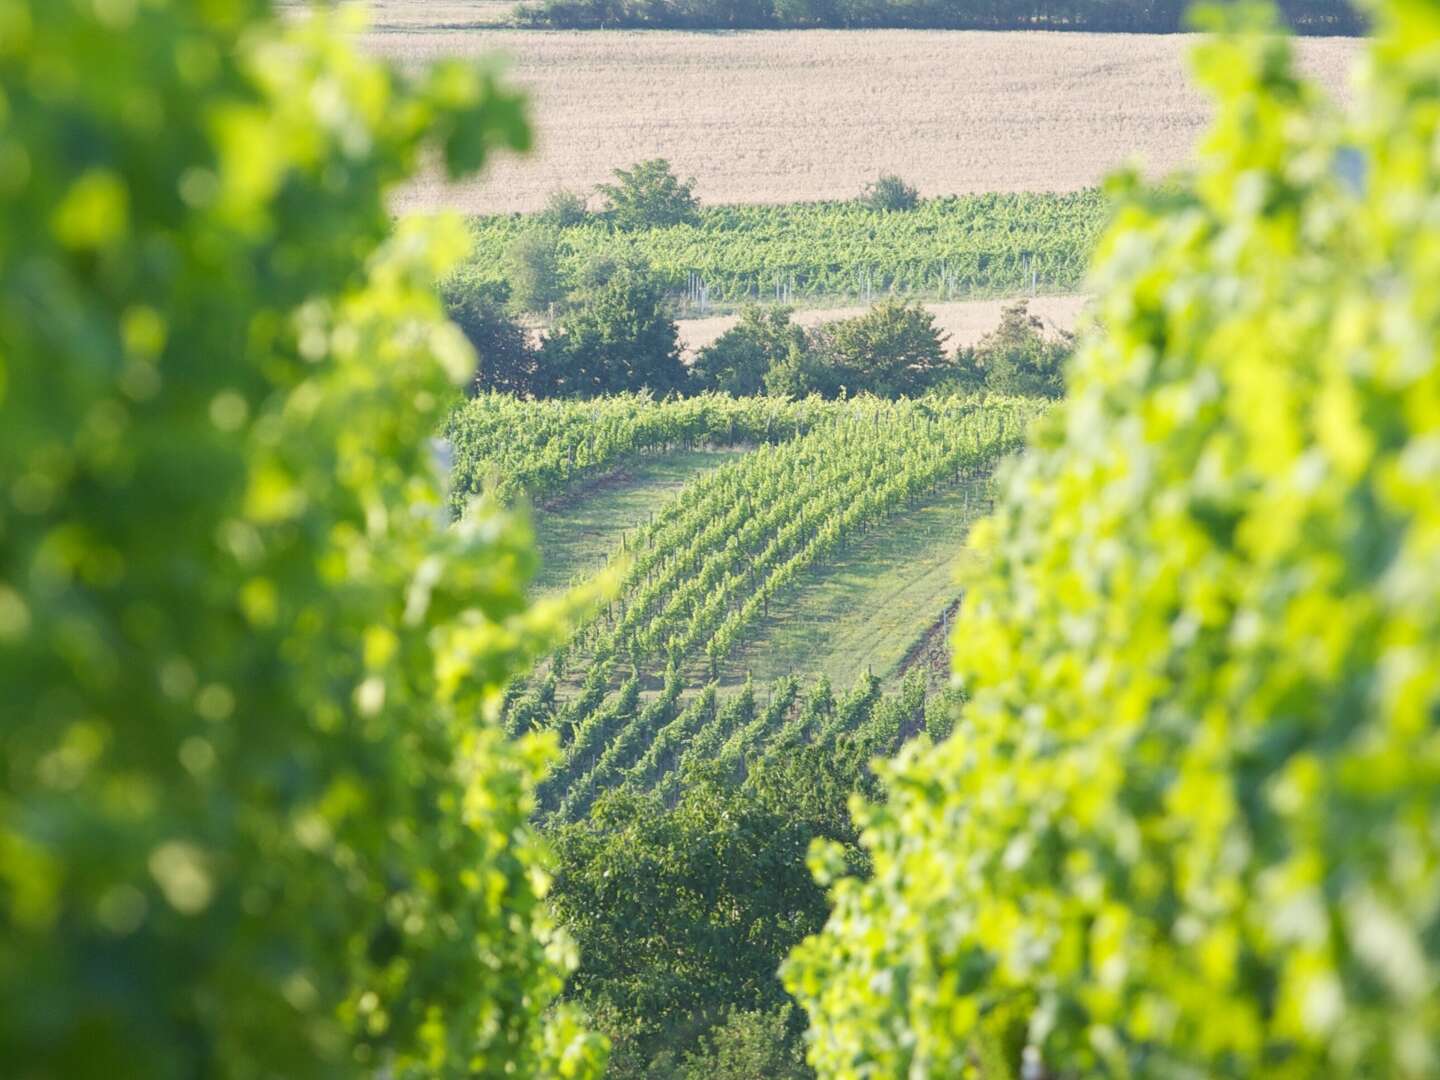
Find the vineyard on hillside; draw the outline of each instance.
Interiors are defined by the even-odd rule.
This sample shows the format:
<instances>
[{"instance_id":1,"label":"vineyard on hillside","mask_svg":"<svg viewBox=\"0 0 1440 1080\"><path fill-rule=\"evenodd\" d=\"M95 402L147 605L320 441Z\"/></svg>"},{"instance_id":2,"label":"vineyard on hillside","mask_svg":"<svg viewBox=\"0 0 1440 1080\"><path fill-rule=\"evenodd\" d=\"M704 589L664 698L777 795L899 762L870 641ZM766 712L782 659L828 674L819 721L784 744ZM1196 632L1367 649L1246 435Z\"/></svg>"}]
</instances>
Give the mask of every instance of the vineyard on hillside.
<instances>
[{"instance_id":1,"label":"vineyard on hillside","mask_svg":"<svg viewBox=\"0 0 1440 1080\"><path fill-rule=\"evenodd\" d=\"M827 679L819 678L803 690L797 678L785 678L761 695L751 683L725 697L710 683L682 705L679 678L672 676L659 696L641 705L631 678L614 697L588 715L560 763L544 780L539 791L542 812L558 821L582 820L599 796L610 789L658 795L669 805L678 798L687 777L703 770L729 783L741 785L767 765L795 754L813 755L832 766L848 765L849 773L862 773L873 759L892 757L904 741L925 729L933 733L949 729L950 695L929 693L923 673L913 670L893 691L883 692L880 678L868 672L861 675L850 690L838 698Z\"/></svg>"},{"instance_id":2,"label":"vineyard on hillside","mask_svg":"<svg viewBox=\"0 0 1440 1080\"><path fill-rule=\"evenodd\" d=\"M854 202L703 207L699 222L631 232L615 230L602 214L591 214L584 222L556 230L561 269L573 279L595 257L639 257L650 263L672 289L712 303L851 297L867 299L890 292L943 299L1077 289L1107 212L1101 192L1091 190L1067 194L990 194L930 199L909 212L882 212ZM502 280L506 251L517 238L536 227L535 217L515 214L472 218L473 255L458 280L484 283Z\"/></svg>"},{"instance_id":3,"label":"vineyard on hillside","mask_svg":"<svg viewBox=\"0 0 1440 1080\"><path fill-rule=\"evenodd\" d=\"M534 795L533 816L555 854L549 903L583 957L566 993L612 1040L610 1074L624 1080L675 1074L666 1057L719 1029L731 1008L767 1025L758 1047L799 1062L800 1045L775 968L790 949L823 924L824 895L806 866L816 840L860 850L847 808L852 796L882 797L874 762L895 757L907 743L949 735L960 695L926 649L946 636L960 594L952 570L965 553L967 528L990 507L998 462L1019 450L1030 423L1049 406L1043 399L937 394L891 401L866 395L833 401L710 394L681 399L635 394L580 401L481 395L457 407L445 428L452 452L451 509L463 519L479 492L531 509L549 598L568 583L594 598L594 576L605 575L604 600L573 618L567 636L525 676L511 679L499 704L499 724L515 740L541 735L553 754ZM806 1074L769 1062L744 1076L798 1080Z\"/></svg>"},{"instance_id":4,"label":"vineyard on hillside","mask_svg":"<svg viewBox=\"0 0 1440 1080\"><path fill-rule=\"evenodd\" d=\"M527 400L498 392L475 397L453 412L443 432L454 454L450 500L458 516L469 499L490 488L506 502L519 494L537 502L563 493L637 455L663 453L704 442L726 445L782 442L806 431L821 418L841 415L849 406L816 398L794 401L770 397L734 397L716 392L658 402L646 393L626 394L587 400Z\"/></svg>"},{"instance_id":5,"label":"vineyard on hillside","mask_svg":"<svg viewBox=\"0 0 1440 1080\"><path fill-rule=\"evenodd\" d=\"M965 484L984 487L996 462L1019 446L1028 423L1043 407L1028 399L928 398L891 402L865 397L835 403L708 397L656 403L640 395L582 403L533 403L500 396L477 398L456 412L449 429L456 448L455 491L472 491L487 478L503 492L538 499L582 492L584 482L639 455L683 446L753 444L751 451L698 475L623 536L611 559L619 589L532 678L512 683L505 705L505 726L512 736L543 729L555 732L562 754L539 792L543 811L574 821L604 790L656 791L673 801L685 772L704 763L738 780L767 755L817 747L862 764L923 728L938 699L913 677L887 694L878 676L867 671L838 699L825 679L785 679L762 693L752 686L722 691L719 665L746 642L772 603L796 587L797 580L873 530L902 527L905 513Z\"/></svg>"}]
</instances>

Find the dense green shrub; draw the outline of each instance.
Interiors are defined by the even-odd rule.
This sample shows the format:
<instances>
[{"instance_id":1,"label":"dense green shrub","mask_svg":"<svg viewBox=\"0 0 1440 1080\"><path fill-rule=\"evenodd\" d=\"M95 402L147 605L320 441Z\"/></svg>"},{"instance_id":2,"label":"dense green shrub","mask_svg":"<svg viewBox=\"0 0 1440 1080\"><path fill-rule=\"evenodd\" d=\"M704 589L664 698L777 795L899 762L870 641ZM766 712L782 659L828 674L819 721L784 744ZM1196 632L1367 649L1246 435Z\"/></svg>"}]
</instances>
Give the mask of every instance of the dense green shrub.
<instances>
[{"instance_id":1,"label":"dense green shrub","mask_svg":"<svg viewBox=\"0 0 1440 1080\"><path fill-rule=\"evenodd\" d=\"M733 1009L723 1023L715 1025L703 1039L701 1048L687 1053L677 1075L683 1080L803 1080L815 1074L805 1066L802 1040L798 1037L792 1017L794 1006L789 1003L767 1012Z\"/></svg>"},{"instance_id":2,"label":"dense green shrub","mask_svg":"<svg viewBox=\"0 0 1440 1080\"><path fill-rule=\"evenodd\" d=\"M974 345L959 347L955 357L956 378L967 388L984 389L1000 394L1060 397L1064 392L1064 367L1074 349L1074 335L1064 331L1048 332L1043 320L1029 312L1027 300L1019 300L1002 309L1001 324Z\"/></svg>"},{"instance_id":3,"label":"dense green shrub","mask_svg":"<svg viewBox=\"0 0 1440 1080\"><path fill-rule=\"evenodd\" d=\"M541 366L548 395L585 397L647 389L661 394L684 386L685 372L680 360L676 325L669 312L661 285L644 265L628 263L597 269L590 281L568 300L566 310L541 348Z\"/></svg>"},{"instance_id":4,"label":"dense green shrub","mask_svg":"<svg viewBox=\"0 0 1440 1080\"><path fill-rule=\"evenodd\" d=\"M479 290L459 290L446 295L446 314L464 335L474 352L476 360L474 369L466 384L466 390L471 396L494 391L525 395L534 394L539 388L539 358L527 328L511 316L498 296L487 296Z\"/></svg>"},{"instance_id":5,"label":"dense green shrub","mask_svg":"<svg viewBox=\"0 0 1440 1080\"><path fill-rule=\"evenodd\" d=\"M919 195L916 188L906 183L898 176L891 174L883 174L875 180L864 185L859 201L872 210L884 212L900 212L914 209L919 204Z\"/></svg>"},{"instance_id":6,"label":"dense green shrub","mask_svg":"<svg viewBox=\"0 0 1440 1080\"><path fill-rule=\"evenodd\" d=\"M543 638L548 622L528 614L522 585L534 559L523 530L487 512L466 529L441 530L427 443L472 361L456 329L444 321L432 281L456 256L457 225L394 228L384 198L430 147L455 176L475 168L493 145L524 146L528 137L519 103L483 70L451 65L408 77L357 55L332 21L282 31L261 1L85 3L0 2L0 769L0 1071L12 1077L159 1080L187 1077L488 1076L589 1072L595 1046L542 1014L561 987L565 949L542 908L537 842L526 822L541 747L507 743L482 716L496 704L498 685Z\"/></svg>"},{"instance_id":7,"label":"dense green shrub","mask_svg":"<svg viewBox=\"0 0 1440 1080\"><path fill-rule=\"evenodd\" d=\"M548 312L567 295L567 283L560 267L556 232L546 228L532 228L518 235L505 249L503 263L511 306L518 312L539 313ZM450 285L450 291L458 297L477 288L463 279Z\"/></svg>"},{"instance_id":8,"label":"dense green shrub","mask_svg":"<svg viewBox=\"0 0 1440 1080\"><path fill-rule=\"evenodd\" d=\"M693 194L694 178L682 182L674 174L668 161L660 158L634 164L630 169L614 169L615 183L598 185L596 190L608 200L608 219L621 230L632 231L694 223L698 217L698 205Z\"/></svg>"},{"instance_id":9,"label":"dense green shrub","mask_svg":"<svg viewBox=\"0 0 1440 1080\"><path fill-rule=\"evenodd\" d=\"M540 221L545 225L556 228L564 228L578 225L584 222L588 214L588 200L584 195L563 189L559 189L550 193L546 200L545 208L539 214Z\"/></svg>"},{"instance_id":10,"label":"dense green shrub","mask_svg":"<svg viewBox=\"0 0 1440 1080\"><path fill-rule=\"evenodd\" d=\"M811 1060L824 1076L959 1076L987 1018L1020 1007L1028 1012L1029 1076L1430 1077L1440 1072L1440 458L1440 9L1425 0L1393 0L1353 114L1340 118L1294 75L1282 38L1226 36L1199 49L1197 70L1220 101L1191 178L1157 194L1133 193L1099 254L1099 324L1072 364L1069 400L1040 427L977 543L986 556L955 627L956 667L971 696L952 738L937 749L903 755L890 774L888 805L860 814L875 874L837 884L829 929L794 954L786 978L815 1023Z\"/></svg>"},{"instance_id":11,"label":"dense green shrub","mask_svg":"<svg viewBox=\"0 0 1440 1080\"><path fill-rule=\"evenodd\" d=\"M869 393L890 399L922 393L947 367L943 338L934 323L934 316L920 305L891 299L878 303L863 315L822 324L807 334L806 355L793 357L767 384L774 393L781 390L794 394L815 393L828 397L841 393ZM793 386L783 383L793 370Z\"/></svg>"},{"instance_id":12,"label":"dense green shrub","mask_svg":"<svg viewBox=\"0 0 1440 1080\"><path fill-rule=\"evenodd\" d=\"M805 816L717 782L698 778L687 783L678 805L670 810L656 794L608 793L596 803L588 818L551 832L558 866L552 898L557 919L575 936L584 957L569 990L615 1041L614 1076L629 1077L675 1075L652 1067L657 1057L674 1062L685 1052L700 1049L699 1038L733 1008L778 1009L789 999L774 973L780 956L823 921L824 894L805 870L804 851L817 829Z\"/></svg>"},{"instance_id":13,"label":"dense green shrub","mask_svg":"<svg viewBox=\"0 0 1440 1080\"><path fill-rule=\"evenodd\" d=\"M836 373L826 366L821 356L810 348L811 339L808 333L801 341L792 344L780 359L772 363L764 378L765 393L772 396L799 399L811 395L834 401L841 396L843 383Z\"/></svg>"},{"instance_id":14,"label":"dense green shrub","mask_svg":"<svg viewBox=\"0 0 1440 1080\"><path fill-rule=\"evenodd\" d=\"M701 390L715 390L734 395L751 395L764 392L766 376L772 367L785 361L792 350L803 350L806 345L805 331L790 320L791 310L783 307L766 308L752 305L742 310L739 322L710 345L700 350L689 370L692 385Z\"/></svg>"}]
</instances>

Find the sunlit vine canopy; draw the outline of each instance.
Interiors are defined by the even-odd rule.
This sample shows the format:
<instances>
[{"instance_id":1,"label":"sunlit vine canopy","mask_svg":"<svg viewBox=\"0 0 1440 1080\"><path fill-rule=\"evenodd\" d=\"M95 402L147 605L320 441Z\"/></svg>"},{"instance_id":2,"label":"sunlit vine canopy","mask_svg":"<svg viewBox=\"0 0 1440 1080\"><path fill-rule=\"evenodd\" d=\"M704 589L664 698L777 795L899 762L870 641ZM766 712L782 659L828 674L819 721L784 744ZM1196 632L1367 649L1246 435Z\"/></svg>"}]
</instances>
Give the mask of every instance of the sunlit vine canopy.
<instances>
[{"instance_id":1,"label":"sunlit vine canopy","mask_svg":"<svg viewBox=\"0 0 1440 1080\"><path fill-rule=\"evenodd\" d=\"M559 990L568 954L540 907L545 883L527 816L541 748L507 743L484 718L507 674L544 642L555 621L528 611L522 589L534 560L523 530L489 513L448 531L428 446L474 357L443 315L432 284L459 256L460 225L394 227L383 197L429 151L454 175L475 169L494 146L524 147L529 137L519 102L485 70L451 65L405 77L353 52L345 29L325 19L283 31L260 0L0 0L0 1074L76 1078L581 1075L596 1063L596 1046L547 1007Z\"/></svg>"},{"instance_id":2,"label":"sunlit vine canopy","mask_svg":"<svg viewBox=\"0 0 1440 1080\"><path fill-rule=\"evenodd\" d=\"M1073 365L1070 399L1038 428L1026 457L1009 472L996 516L974 538L984 557L955 628L955 668L971 697L949 742L904 754L890 773L888 805L863 812L874 879L839 882L829 928L794 954L786 977L814 1021L812 1060L823 1076L958 1076L986 1055L1005 1054L1029 1076L1430 1077L1440 1072L1440 211L1440 6L1419 0L1388 3L1352 108L1342 114L1294 76L1286 42L1266 33L1228 34L1197 49L1196 70L1219 104L1191 175L1160 191L1130 190L1099 251L1098 323Z\"/></svg>"}]
</instances>

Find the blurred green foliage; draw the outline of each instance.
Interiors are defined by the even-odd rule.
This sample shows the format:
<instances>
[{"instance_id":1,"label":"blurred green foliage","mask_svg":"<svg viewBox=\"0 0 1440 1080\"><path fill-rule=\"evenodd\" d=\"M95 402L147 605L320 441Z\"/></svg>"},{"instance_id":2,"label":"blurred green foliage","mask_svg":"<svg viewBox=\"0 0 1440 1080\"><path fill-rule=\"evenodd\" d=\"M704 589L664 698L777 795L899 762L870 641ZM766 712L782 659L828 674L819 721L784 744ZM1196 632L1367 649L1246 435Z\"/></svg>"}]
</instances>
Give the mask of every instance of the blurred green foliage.
<instances>
[{"instance_id":1,"label":"blurred green foliage","mask_svg":"<svg viewBox=\"0 0 1440 1080\"><path fill-rule=\"evenodd\" d=\"M682 1067L671 1074L681 1080L804 1080L814 1075L805 1067L801 1042L793 1036L792 1005L787 1004L767 1012L732 1009L724 1022L711 1029L703 1039L701 1049L686 1054Z\"/></svg>"},{"instance_id":2,"label":"blurred green foliage","mask_svg":"<svg viewBox=\"0 0 1440 1080\"><path fill-rule=\"evenodd\" d=\"M802 936L823 924L824 894L807 875L804 856L811 836L833 836L819 815L784 793L741 790L726 777L704 774L686 777L674 808L654 792L606 792L586 818L555 828L550 837L556 849L555 914L579 943L583 959L567 990L615 1043L611 1076L652 1080L676 1077L683 1053L700 1051L702 1036L724 1023L730 1008L779 1009L787 998L775 972L779 960ZM838 781L825 792L838 816L843 819L846 788ZM776 1055L799 1041L783 1029Z\"/></svg>"},{"instance_id":3,"label":"blurred green foliage","mask_svg":"<svg viewBox=\"0 0 1440 1080\"><path fill-rule=\"evenodd\" d=\"M529 137L520 102L487 70L451 64L408 77L357 55L332 19L284 31L257 0L0 0L0 863L0 1072L23 1078L589 1075L604 1049L550 1005L572 960L540 905L546 882L527 817L544 743L509 744L484 720L503 678L557 633L565 611L529 609L523 586L535 562L524 527L491 511L448 530L427 446L474 358L443 314L432 284L458 257L459 224L393 226L383 196L431 149L452 175L476 169L493 147L524 148Z\"/></svg>"},{"instance_id":4,"label":"blurred green foliage","mask_svg":"<svg viewBox=\"0 0 1440 1080\"><path fill-rule=\"evenodd\" d=\"M1133 189L1100 248L1098 323L1072 366L1069 400L1038 427L1029 453L1009 472L996 516L975 537L986 557L955 627L956 668L972 697L946 744L904 754L889 772L887 804L859 810L874 877L837 883L829 928L793 953L785 977L815 1023L811 1060L823 1076L960 1076L1001 1045L1017 1006L1029 1017L1016 1075L1186 1077L1431 1077L1440 1073L1440 387L1440 6L1425 0L1392 0L1351 109L1343 115L1293 75L1289 47L1260 14L1199 48L1196 69L1220 104L1192 175L1157 193ZM816 870L833 875L834 859L820 847Z\"/></svg>"}]
</instances>

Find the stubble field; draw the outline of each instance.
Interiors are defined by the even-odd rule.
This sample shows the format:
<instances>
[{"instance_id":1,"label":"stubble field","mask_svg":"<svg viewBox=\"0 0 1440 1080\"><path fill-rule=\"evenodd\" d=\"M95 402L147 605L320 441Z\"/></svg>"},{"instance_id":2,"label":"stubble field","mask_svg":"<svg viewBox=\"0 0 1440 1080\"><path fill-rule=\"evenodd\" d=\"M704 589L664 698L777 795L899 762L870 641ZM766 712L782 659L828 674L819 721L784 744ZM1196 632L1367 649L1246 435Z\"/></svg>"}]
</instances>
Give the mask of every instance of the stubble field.
<instances>
[{"instance_id":1,"label":"stubble field","mask_svg":"<svg viewBox=\"0 0 1440 1080\"><path fill-rule=\"evenodd\" d=\"M1185 77L1192 36L926 31L766 31L723 33L583 31L445 30L438 14L429 25L414 17L417 4L391 0L380 12L383 27L366 34L367 48L403 62L420 64L444 56L479 56L499 51L513 59L512 78L531 92L538 126L536 151L525 158L499 161L479 180L451 188L432 177L398 194L397 211L443 208L485 213L536 209L554 188L588 189L617 167L657 155L669 158L679 173L697 177L697 195L708 203L783 202L849 197L881 171L900 173L928 196L989 191L1066 191L1094 185L1118 165L1132 160L1154 174L1181 166L1209 116L1208 102ZM1337 96L1345 93L1345 73L1363 43L1354 39L1314 38L1295 42L1302 69ZM464 4L439 5L451 20Z\"/></svg>"}]
</instances>

